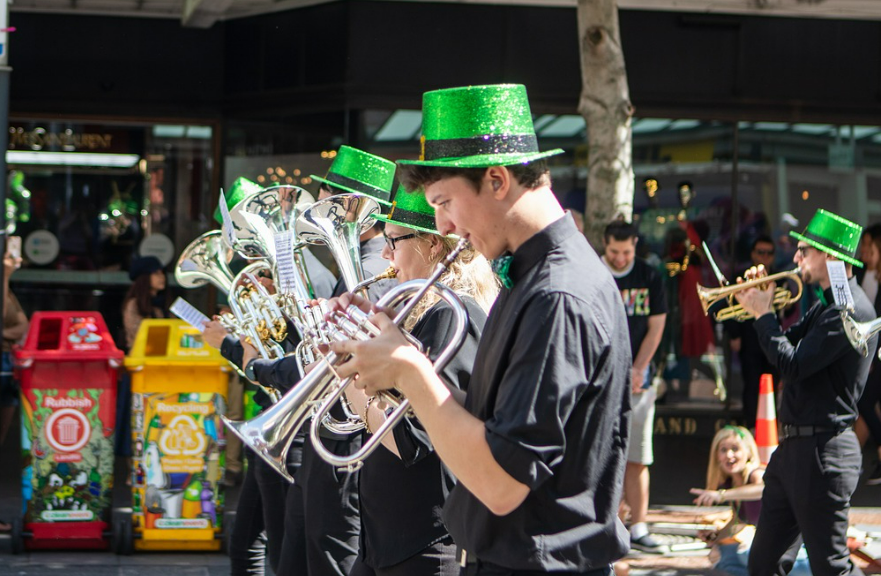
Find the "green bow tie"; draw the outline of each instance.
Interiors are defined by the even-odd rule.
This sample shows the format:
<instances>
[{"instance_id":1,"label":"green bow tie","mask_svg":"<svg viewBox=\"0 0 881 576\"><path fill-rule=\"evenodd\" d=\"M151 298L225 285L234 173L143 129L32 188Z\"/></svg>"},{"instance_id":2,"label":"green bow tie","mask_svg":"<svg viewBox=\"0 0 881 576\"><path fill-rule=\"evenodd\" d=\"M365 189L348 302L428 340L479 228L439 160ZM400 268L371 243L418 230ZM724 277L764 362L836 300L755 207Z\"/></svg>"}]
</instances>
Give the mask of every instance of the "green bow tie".
<instances>
[{"instance_id":1,"label":"green bow tie","mask_svg":"<svg viewBox=\"0 0 881 576\"><path fill-rule=\"evenodd\" d=\"M492 270L498 277L504 287L509 289L513 287L514 284L509 275L509 271L513 257L510 255L503 255L491 261Z\"/></svg>"},{"instance_id":2,"label":"green bow tie","mask_svg":"<svg viewBox=\"0 0 881 576\"><path fill-rule=\"evenodd\" d=\"M823 306L829 305L828 304L828 303L825 296L825 291L819 286L815 288L815 292L818 299L819 299Z\"/></svg>"}]
</instances>

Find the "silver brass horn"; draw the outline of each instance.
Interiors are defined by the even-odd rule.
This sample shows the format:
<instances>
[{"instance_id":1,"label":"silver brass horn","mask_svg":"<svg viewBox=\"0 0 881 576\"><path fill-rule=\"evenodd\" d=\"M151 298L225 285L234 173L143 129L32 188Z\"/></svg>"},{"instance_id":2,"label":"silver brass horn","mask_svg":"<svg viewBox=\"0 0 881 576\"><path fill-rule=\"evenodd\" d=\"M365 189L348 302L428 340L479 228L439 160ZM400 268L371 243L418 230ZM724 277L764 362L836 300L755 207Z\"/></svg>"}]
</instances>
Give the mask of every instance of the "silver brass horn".
<instances>
[{"instance_id":1,"label":"silver brass horn","mask_svg":"<svg viewBox=\"0 0 881 576\"><path fill-rule=\"evenodd\" d=\"M237 240L236 250L246 259L263 258L275 259L274 234L293 230L298 216L304 207L312 204L314 200L310 193L297 186L284 185L267 188L240 201L230 212L230 216Z\"/></svg>"},{"instance_id":2,"label":"silver brass horn","mask_svg":"<svg viewBox=\"0 0 881 576\"><path fill-rule=\"evenodd\" d=\"M314 403L324 397L335 382L336 377L332 367L342 361L331 354L317 361L318 365L284 395L280 401L251 420L240 422L235 422L222 417L227 428L238 436L274 469L291 483L293 480L286 470L286 459L291 442L298 431L312 415Z\"/></svg>"},{"instance_id":3,"label":"silver brass horn","mask_svg":"<svg viewBox=\"0 0 881 576\"><path fill-rule=\"evenodd\" d=\"M211 283L225 294L229 293L234 276L228 265L232 255L223 240L221 231L213 230L203 234L188 245L181 254L175 266L175 278L179 285L185 288L195 288Z\"/></svg>"},{"instance_id":4,"label":"silver brass horn","mask_svg":"<svg viewBox=\"0 0 881 576\"><path fill-rule=\"evenodd\" d=\"M331 352L315 363L316 367L285 394L280 401L251 420L244 422L234 422L223 418L227 427L286 479L293 481L286 469L287 452L295 435L312 415L318 404L331 404L337 400L328 400L328 395L349 382L340 382L333 368L349 359L347 355L340 357ZM431 278L425 281L416 281L421 287L402 312L407 313L438 279L445 269L466 245L463 239L445 260L439 264ZM352 321L368 333L376 333L376 327L366 321L366 315L354 313ZM351 330L337 332L336 337L342 340L349 339Z\"/></svg>"},{"instance_id":5,"label":"silver brass horn","mask_svg":"<svg viewBox=\"0 0 881 576\"><path fill-rule=\"evenodd\" d=\"M336 195L316 202L304 211L298 218L296 226L296 234L300 240L314 244L326 244L338 266L347 289L351 290L365 279L361 265L360 235L370 229L376 221L369 216L380 212L379 202L368 196L359 194L346 193Z\"/></svg>"},{"instance_id":6,"label":"silver brass horn","mask_svg":"<svg viewBox=\"0 0 881 576\"><path fill-rule=\"evenodd\" d=\"M859 322L846 310L841 312L842 321L846 335L852 346L865 357L868 356L868 341L876 334L881 331L881 317L865 322ZM879 359L881 359L881 349L879 349Z\"/></svg>"},{"instance_id":7,"label":"silver brass horn","mask_svg":"<svg viewBox=\"0 0 881 576\"><path fill-rule=\"evenodd\" d=\"M328 415L333 403L341 399L353 379L349 378L339 383L318 407L311 423L312 443L318 455L329 464L348 471L358 470L363 464L364 460L378 448L385 436L409 412L409 401L384 392L379 394L385 402L395 407L393 411L382 424L363 444L361 448L352 454L345 456L339 456L325 447L319 435L319 428ZM452 308L456 322L452 338L434 361L434 371L439 374L447 364L459 351L467 335L468 327L468 314L466 308L454 291L444 285L430 283L420 280L412 280L399 285L385 294L376 305L380 307L393 307L408 299L415 304L430 288ZM394 318L395 325L400 326L414 307L408 303Z\"/></svg>"}]
</instances>

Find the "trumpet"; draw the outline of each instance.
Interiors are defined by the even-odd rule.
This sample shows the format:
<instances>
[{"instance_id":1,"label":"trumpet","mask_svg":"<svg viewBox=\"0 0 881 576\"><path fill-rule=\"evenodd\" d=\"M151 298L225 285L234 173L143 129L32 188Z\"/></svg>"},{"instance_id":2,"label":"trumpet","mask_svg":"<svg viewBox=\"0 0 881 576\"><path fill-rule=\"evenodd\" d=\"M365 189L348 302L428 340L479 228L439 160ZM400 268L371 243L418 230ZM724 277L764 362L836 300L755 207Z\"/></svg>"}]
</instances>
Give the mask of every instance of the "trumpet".
<instances>
[{"instance_id":1,"label":"trumpet","mask_svg":"<svg viewBox=\"0 0 881 576\"><path fill-rule=\"evenodd\" d=\"M803 288L803 283L799 275L800 268L796 268L790 271L784 272L736 284L731 284L717 288L708 288L697 284L697 291L704 313L708 316L710 308L719 302L725 300L729 305L713 313L716 321L721 322L728 320L744 321L753 317L741 305L736 303L734 297L736 293L755 287L760 287L770 282L786 279L794 281L797 287L797 292L794 296L787 287L776 287L772 306L778 311L798 302L802 296Z\"/></svg>"},{"instance_id":2,"label":"trumpet","mask_svg":"<svg viewBox=\"0 0 881 576\"><path fill-rule=\"evenodd\" d=\"M881 318L877 318L873 320L862 322L857 321L849 311L843 309L841 316L845 332L848 339L852 346L866 358L869 353L869 340L881 330ZM879 350L879 359L881 359L881 350Z\"/></svg>"},{"instance_id":3,"label":"trumpet","mask_svg":"<svg viewBox=\"0 0 881 576\"><path fill-rule=\"evenodd\" d=\"M296 434L317 409L319 414L327 413L353 379L339 380L336 376L334 368L347 360L348 356L338 356L331 352L317 362L321 363L289 390L279 402L253 419L245 422L236 422L223 418L227 428L238 436L273 468L289 481L293 481L286 469L286 458L291 442ZM432 288L445 270L468 244L464 238L439 266L428 280L407 282L396 287L385 295L377 304L383 307L407 297L408 302L395 318L397 325L411 311L413 306ZM346 314L328 329L332 337L338 340L347 340L351 338L370 338L379 331L367 318L366 314L351 306ZM446 361L453 357L467 334L467 313L460 300L457 313L465 317L456 324L466 326L461 334L456 334L441 355L439 359ZM395 422L400 420L408 408L408 403L404 400L389 419ZM388 423L381 429L385 434L393 425ZM382 438L378 431L374 435L378 443ZM357 455L362 458L366 456L363 448ZM357 468L360 463L351 463L352 467ZM323 419L319 416L314 416L318 421ZM350 466L347 461L342 466Z\"/></svg>"}]
</instances>

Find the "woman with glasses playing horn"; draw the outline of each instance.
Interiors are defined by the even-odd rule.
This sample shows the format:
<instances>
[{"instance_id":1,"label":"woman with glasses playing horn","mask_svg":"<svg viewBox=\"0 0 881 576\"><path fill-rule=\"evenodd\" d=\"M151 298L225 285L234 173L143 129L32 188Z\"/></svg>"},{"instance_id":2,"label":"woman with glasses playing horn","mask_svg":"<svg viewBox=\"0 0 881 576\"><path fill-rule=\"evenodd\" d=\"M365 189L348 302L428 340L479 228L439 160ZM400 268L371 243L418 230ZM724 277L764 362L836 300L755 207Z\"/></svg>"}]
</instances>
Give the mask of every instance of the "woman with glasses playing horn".
<instances>
[{"instance_id":1,"label":"woman with glasses playing horn","mask_svg":"<svg viewBox=\"0 0 881 576\"><path fill-rule=\"evenodd\" d=\"M416 419L406 418L382 440L382 446L366 459L360 472L361 534L359 557L350 576L396 575L407 576L414 574L445 576L459 574L454 545L441 520L443 502L456 481L434 452L427 434ZM439 235L434 224L434 212L421 191L409 193L399 188L389 216L373 216L385 223L383 256L390 261L400 282L429 277L435 267L455 246L455 240ZM443 371L444 379L453 390L466 389L486 314L498 291L496 279L487 260L471 248L460 254L439 281L459 293L469 313L469 332L462 349ZM422 343L429 356L445 347L453 329L453 313L449 307L425 296L402 326ZM380 401L349 385L346 395L352 407L367 424L368 433L379 428L387 416Z\"/></svg>"}]
</instances>

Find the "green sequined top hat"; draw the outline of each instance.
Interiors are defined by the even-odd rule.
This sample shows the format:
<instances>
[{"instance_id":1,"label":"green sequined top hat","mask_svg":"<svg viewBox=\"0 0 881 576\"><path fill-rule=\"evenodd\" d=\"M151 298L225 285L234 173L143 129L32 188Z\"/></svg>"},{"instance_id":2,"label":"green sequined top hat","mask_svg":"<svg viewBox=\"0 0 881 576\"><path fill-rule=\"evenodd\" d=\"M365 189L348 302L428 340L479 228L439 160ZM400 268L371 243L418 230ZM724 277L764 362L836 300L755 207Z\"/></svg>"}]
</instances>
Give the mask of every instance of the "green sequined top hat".
<instances>
[{"instance_id":1,"label":"green sequined top hat","mask_svg":"<svg viewBox=\"0 0 881 576\"><path fill-rule=\"evenodd\" d=\"M374 214L370 216L377 220L413 229L422 232L439 235L435 223L435 211L426 199L424 190L420 189L413 192L407 192L402 186L398 186L390 211L387 215Z\"/></svg>"},{"instance_id":2,"label":"green sequined top hat","mask_svg":"<svg viewBox=\"0 0 881 576\"><path fill-rule=\"evenodd\" d=\"M830 254L843 261L862 268L863 264L855 258L862 234L862 226L823 209L819 209L811 220L803 233L790 232L791 236L807 243L817 249Z\"/></svg>"},{"instance_id":3,"label":"green sequined top hat","mask_svg":"<svg viewBox=\"0 0 881 576\"><path fill-rule=\"evenodd\" d=\"M521 85L487 85L446 89L427 92L423 95L422 148L419 160L400 160L399 164L406 165L469 168L481 168L526 163L562 153L562 148L540 153L538 146L525 86Z\"/></svg>"},{"instance_id":4,"label":"green sequined top hat","mask_svg":"<svg viewBox=\"0 0 881 576\"><path fill-rule=\"evenodd\" d=\"M254 194L263 190L261 186L241 176L235 180L229 190L224 192L224 195L228 209L230 210L241 201ZM223 221L220 207L218 204L213 217L217 223L222 225Z\"/></svg>"},{"instance_id":5,"label":"green sequined top hat","mask_svg":"<svg viewBox=\"0 0 881 576\"><path fill-rule=\"evenodd\" d=\"M364 194L376 199L381 205L390 206L389 198L391 194L396 166L393 162L372 154L347 146L341 146L325 178L312 175L311 178L346 192Z\"/></svg>"}]
</instances>

